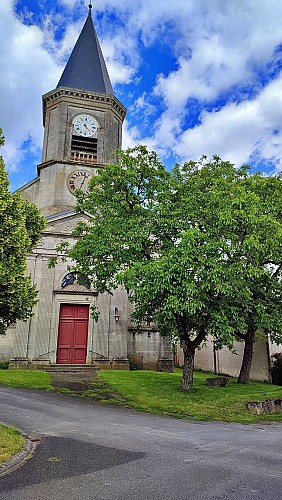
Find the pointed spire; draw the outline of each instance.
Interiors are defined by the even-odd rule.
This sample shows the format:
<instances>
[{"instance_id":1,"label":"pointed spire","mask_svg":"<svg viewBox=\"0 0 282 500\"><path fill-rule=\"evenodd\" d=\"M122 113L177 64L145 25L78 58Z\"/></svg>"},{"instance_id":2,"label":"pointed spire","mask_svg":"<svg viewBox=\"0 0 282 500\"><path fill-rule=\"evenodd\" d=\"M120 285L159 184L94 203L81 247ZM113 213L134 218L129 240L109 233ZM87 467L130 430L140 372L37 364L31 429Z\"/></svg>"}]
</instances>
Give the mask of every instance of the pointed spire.
<instances>
[{"instance_id":1,"label":"pointed spire","mask_svg":"<svg viewBox=\"0 0 282 500\"><path fill-rule=\"evenodd\" d=\"M113 95L113 91L103 55L101 49L93 22L91 13L92 5L90 0L88 16L78 39L72 52L57 86L71 88L105 94Z\"/></svg>"}]
</instances>

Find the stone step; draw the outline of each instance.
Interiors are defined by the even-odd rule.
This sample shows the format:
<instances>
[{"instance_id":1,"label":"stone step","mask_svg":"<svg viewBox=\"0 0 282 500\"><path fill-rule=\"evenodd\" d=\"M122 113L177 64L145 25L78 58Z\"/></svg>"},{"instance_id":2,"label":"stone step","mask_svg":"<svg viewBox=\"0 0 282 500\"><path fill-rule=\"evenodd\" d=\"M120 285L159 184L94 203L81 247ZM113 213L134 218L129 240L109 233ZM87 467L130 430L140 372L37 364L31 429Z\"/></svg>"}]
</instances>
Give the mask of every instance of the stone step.
<instances>
[{"instance_id":1,"label":"stone step","mask_svg":"<svg viewBox=\"0 0 282 500\"><path fill-rule=\"evenodd\" d=\"M64 364L54 364L50 365L42 366L42 370L50 372L71 373L91 373L99 370L99 367L98 367L94 365L78 365L70 364L72 365Z\"/></svg>"}]
</instances>

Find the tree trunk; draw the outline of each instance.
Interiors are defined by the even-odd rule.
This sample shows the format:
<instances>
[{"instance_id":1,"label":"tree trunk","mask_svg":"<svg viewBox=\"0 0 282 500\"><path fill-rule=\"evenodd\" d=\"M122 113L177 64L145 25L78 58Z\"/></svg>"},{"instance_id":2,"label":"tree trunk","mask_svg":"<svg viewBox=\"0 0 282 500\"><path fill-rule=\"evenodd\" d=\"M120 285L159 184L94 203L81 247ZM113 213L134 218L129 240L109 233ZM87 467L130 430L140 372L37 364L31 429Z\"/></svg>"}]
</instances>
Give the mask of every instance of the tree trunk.
<instances>
[{"instance_id":1,"label":"tree trunk","mask_svg":"<svg viewBox=\"0 0 282 500\"><path fill-rule=\"evenodd\" d=\"M185 339L181 342L183 350L184 356L184 362L183 371L180 388L185 391L191 389L193 385L193 381L194 363L195 349L191 342L190 341Z\"/></svg>"},{"instance_id":2,"label":"tree trunk","mask_svg":"<svg viewBox=\"0 0 282 500\"><path fill-rule=\"evenodd\" d=\"M239 376L237 382L243 384L247 384L249 381L252 364L254 347L255 339L255 331L254 329L250 327L246 335L245 341L244 352L242 363Z\"/></svg>"}]
</instances>

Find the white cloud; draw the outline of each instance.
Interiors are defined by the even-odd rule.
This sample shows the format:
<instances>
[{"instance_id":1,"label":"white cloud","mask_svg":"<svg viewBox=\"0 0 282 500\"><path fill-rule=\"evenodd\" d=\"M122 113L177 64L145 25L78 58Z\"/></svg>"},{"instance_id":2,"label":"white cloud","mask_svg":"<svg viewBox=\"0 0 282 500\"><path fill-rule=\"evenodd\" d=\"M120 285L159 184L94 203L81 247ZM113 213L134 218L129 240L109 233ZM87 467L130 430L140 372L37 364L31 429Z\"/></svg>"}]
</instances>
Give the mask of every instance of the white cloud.
<instances>
[{"instance_id":1,"label":"white cloud","mask_svg":"<svg viewBox=\"0 0 282 500\"><path fill-rule=\"evenodd\" d=\"M203 154L210 156L217 154L224 159L229 160L239 166L249 161L254 151L258 161L264 158L273 161L274 165L281 168L282 148L282 75L266 87L255 99L237 104L229 104L219 111L202 113L200 125L183 132L175 149L182 159L198 158Z\"/></svg>"},{"instance_id":2,"label":"white cloud","mask_svg":"<svg viewBox=\"0 0 282 500\"><path fill-rule=\"evenodd\" d=\"M140 97L129 87L135 100L129 110L133 119L141 119L132 129L127 121L124 130L124 145L129 147L141 141L165 156L174 154L178 158L198 158L202 153L211 154L217 153L239 164L251 157L259 160L264 156L278 165L281 157L281 106L280 79L267 81L271 65L277 63L275 51L282 41L281 30L282 4L280 0L196 0L154 0L122 0L94 0L93 5L93 19L97 12L106 14L95 23L113 84L133 84L142 74L142 62L142 49L156 42L174 55L176 64L172 70L158 75L154 84L143 85ZM88 0L47 0L42 26L24 25L15 15L12 8L16 0L0 0L1 81L0 123L7 138L4 157L11 168L16 168L23 155L22 143L29 139L35 151L39 151L42 143L41 95L56 86L67 57L79 34L87 12ZM198 125L192 129L184 129L189 111L187 104L191 98L196 100L203 109L208 105L208 111L203 111ZM63 39L56 39L56 29L62 22L67 24ZM67 9L55 14L53 8L56 3ZM120 22L111 23L111 13L114 9ZM266 74L263 83L257 76L257 68ZM150 135L141 129L154 119L150 127ZM25 19L28 15L28 2L26 2ZM253 90L252 100L246 88ZM69 22L71 16L76 18Z\"/></svg>"},{"instance_id":3,"label":"white cloud","mask_svg":"<svg viewBox=\"0 0 282 500\"><path fill-rule=\"evenodd\" d=\"M78 2L77 0L59 0L59 3L64 6L68 6L66 7L71 8L73 9Z\"/></svg>"},{"instance_id":4,"label":"white cloud","mask_svg":"<svg viewBox=\"0 0 282 500\"><path fill-rule=\"evenodd\" d=\"M136 48L136 41L129 37L127 37L123 29L121 32L113 37L102 39L101 42L102 51L104 56L112 84L113 85L120 83L126 84L132 81L139 63L139 59L138 52Z\"/></svg>"},{"instance_id":5,"label":"white cloud","mask_svg":"<svg viewBox=\"0 0 282 500\"><path fill-rule=\"evenodd\" d=\"M163 149L181 159L198 158L203 154L219 154L239 165L250 160L258 163L264 158L272 162L277 169L281 168L281 131L282 127L281 90L281 79L267 83L258 77L257 69L265 73L266 81L272 68L280 58L275 52L282 41L280 21L282 14L282 5L280 1L272 0L266 3L262 0L255 0L247 2L243 0L214 0L212 4L209 0L181 2L181 11L176 10L172 17L179 34L174 47L179 67L167 75L159 74L153 94L160 99L165 110L159 115L151 141L156 149ZM185 121L189 115L189 101L195 98L204 109L208 104L212 111L204 111L200 117L200 124L192 129L183 129ZM159 16L166 18L167 10L157 2L159 9ZM150 95L148 92L148 105L150 105ZM142 5L148 4L143 0Z\"/></svg>"},{"instance_id":6,"label":"white cloud","mask_svg":"<svg viewBox=\"0 0 282 500\"><path fill-rule=\"evenodd\" d=\"M0 123L6 137L6 146L3 151L6 162L14 168L22 157L21 148L23 141L30 139L35 147L42 145L41 95L52 88L60 73L60 69L49 54L43 48L43 33L37 26L26 26L16 19L12 10L12 1L5 0L0 3L0 24L1 38L0 65L1 69L0 90L1 99L0 104Z\"/></svg>"},{"instance_id":7,"label":"white cloud","mask_svg":"<svg viewBox=\"0 0 282 500\"><path fill-rule=\"evenodd\" d=\"M264 64L273 58L275 49L281 42L281 35L280 20L282 16L282 3L276 0L271 0L267 3L261 0L250 1L236 0L223 1L215 0L211 3L206 0L200 0L196 3L187 2L186 14L181 17L175 16L174 20L181 34L175 47L179 68L167 76L160 75L155 91L165 100L168 106L183 106L189 97L205 100L215 99L219 94L240 83L255 84L256 80L256 74L255 70L258 64ZM190 47L188 53L183 56L186 47Z\"/></svg>"},{"instance_id":8,"label":"white cloud","mask_svg":"<svg viewBox=\"0 0 282 500\"><path fill-rule=\"evenodd\" d=\"M56 40L55 35L55 30L62 17L60 14L46 14L40 27L33 24L26 25L16 17L13 9L15 0L1 0L0 7L0 39L1 43L0 60L1 73L0 86L0 124L6 138L6 144L2 151L8 170L13 171L18 169L25 155L24 142L29 140L29 147L37 157L39 163L43 136L41 96L45 93L56 87L64 67L67 58L77 39L85 19L85 11L83 19L69 24L62 40ZM113 83L130 81L134 74L134 68L138 63L130 39L122 45L122 36L116 36L112 41L106 40L102 44L111 78ZM128 52L133 66L123 64L123 60ZM74 7L76 2L67 1L68 7ZM28 16L27 10L24 16Z\"/></svg>"},{"instance_id":9,"label":"white cloud","mask_svg":"<svg viewBox=\"0 0 282 500\"><path fill-rule=\"evenodd\" d=\"M129 127L127 120L126 119L123 126L122 143L122 148L124 149L131 148L137 146L140 142L140 133L138 129L138 127Z\"/></svg>"}]
</instances>

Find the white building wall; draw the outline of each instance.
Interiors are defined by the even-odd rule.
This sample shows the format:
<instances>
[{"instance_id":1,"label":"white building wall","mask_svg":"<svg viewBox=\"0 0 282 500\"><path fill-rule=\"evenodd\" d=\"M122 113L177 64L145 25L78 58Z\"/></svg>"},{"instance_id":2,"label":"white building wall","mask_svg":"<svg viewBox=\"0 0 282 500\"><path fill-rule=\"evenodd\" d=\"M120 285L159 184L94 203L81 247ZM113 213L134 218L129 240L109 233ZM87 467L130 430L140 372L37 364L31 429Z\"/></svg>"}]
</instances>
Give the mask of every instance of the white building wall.
<instances>
[{"instance_id":1,"label":"white building wall","mask_svg":"<svg viewBox=\"0 0 282 500\"><path fill-rule=\"evenodd\" d=\"M242 343L235 343L234 348L235 353L231 352L227 347L215 352L216 360L217 373L224 374L235 377L238 377L240 370L243 356L244 344ZM254 348L254 354L251 373L251 379L271 382L268 346L267 341L263 338L258 338ZM215 367L214 353L212 339L209 337L205 345L196 351L195 358L195 369L199 369L213 372ZM183 366L183 352L179 344L178 346L177 353L177 361L179 366Z\"/></svg>"}]
</instances>

